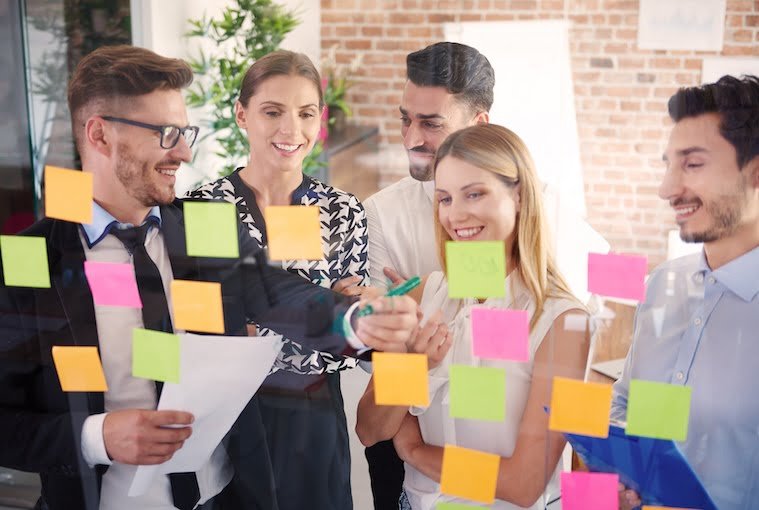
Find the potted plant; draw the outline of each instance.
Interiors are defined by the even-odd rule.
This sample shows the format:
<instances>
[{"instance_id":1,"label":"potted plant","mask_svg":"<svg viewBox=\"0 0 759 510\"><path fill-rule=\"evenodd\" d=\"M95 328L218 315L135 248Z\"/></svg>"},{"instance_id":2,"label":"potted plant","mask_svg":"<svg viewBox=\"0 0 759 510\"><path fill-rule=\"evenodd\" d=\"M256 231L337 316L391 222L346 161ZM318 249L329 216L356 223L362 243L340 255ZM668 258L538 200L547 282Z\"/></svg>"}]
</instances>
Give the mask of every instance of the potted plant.
<instances>
[{"instance_id":1,"label":"potted plant","mask_svg":"<svg viewBox=\"0 0 759 510\"><path fill-rule=\"evenodd\" d=\"M361 56L356 57L349 66L339 66L336 61L336 55L337 45L333 45L321 64L321 70L325 104L328 110L328 118L327 122L330 132L340 131L345 127L346 119L352 117L352 111L346 99L347 92L353 84L349 77L356 72L360 66Z\"/></svg>"}]
</instances>

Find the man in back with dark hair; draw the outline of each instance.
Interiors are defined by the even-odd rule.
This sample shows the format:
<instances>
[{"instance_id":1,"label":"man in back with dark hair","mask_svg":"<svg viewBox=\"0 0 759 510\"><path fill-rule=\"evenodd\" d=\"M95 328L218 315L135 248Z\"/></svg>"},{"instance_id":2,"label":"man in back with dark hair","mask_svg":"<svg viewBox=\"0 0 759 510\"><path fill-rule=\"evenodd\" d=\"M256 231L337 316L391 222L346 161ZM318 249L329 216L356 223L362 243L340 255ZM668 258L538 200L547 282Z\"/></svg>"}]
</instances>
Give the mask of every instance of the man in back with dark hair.
<instances>
[{"instance_id":1,"label":"man in back with dark hair","mask_svg":"<svg viewBox=\"0 0 759 510\"><path fill-rule=\"evenodd\" d=\"M181 89L192 81L192 72L185 62L160 56L145 49L128 46L101 47L82 59L70 80L69 99L72 121L84 172L93 175L93 222L82 224L47 218L36 223L21 235L43 238L49 264L50 288L30 288L0 284L0 462L2 466L41 474L42 495L37 507L45 509L169 510L262 508L275 510L274 482L255 396L251 399L227 438L195 472L157 476L145 494L133 497L127 495L138 465L158 465L172 458L190 435L193 416L180 410L155 410L161 384L132 375L132 333L135 328L174 333L170 288L173 279L218 283L221 288L225 335L245 337L247 318L281 333L307 347L336 354L356 354L356 348L366 347L403 352L417 322L415 302L407 297L372 299L373 314L358 318L353 315L359 304L268 264L264 253L238 223L240 260L188 256L184 228L184 202L175 198L175 175L182 163L190 161L199 128L189 125ZM63 392L51 356L52 346L90 346L98 349L108 387L108 392ZM95 305L84 271L85 262L132 264L143 309ZM5 271L0 259L0 283Z\"/></svg>"},{"instance_id":2,"label":"man in back with dark hair","mask_svg":"<svg viewBox=\"0 0 759 510\"><path fill-rule=\"evenodd\" d=\"M424 276L441 268L436 252L433 224L433 201L434 189L432 167L436 151L448 135L462 128L489 120L489 111L493 103L494 71L487 58L474 48L458 43L440 42L407 55L407 80L400 105L401 131L409 162L409 175L376 193L364 202L368 220L370 273L373 286L386 287L386 276L395 281L419 275ZM376 510L397 509L404 476L403 463L396 455L392 441L382 441L368 447L366 451Z\"/></svg>"},{"instance_id":3,"label":"man in back with dark hair","mask_svg":"<svg viewBox=\"0 0 759 510\"><path fill-rule=\"evenodd\" d=\"M660 197L671 204L683 241L703 243L703 251L663 263L648 277L646 301L640 304L636 313L633 341L621 379L614 386L612 418L627 420L628 401L634 398L636 379L690 388L690 407L687 437L677 444L720 510L746 510L758 507L759 491L759 400L750 388L759 367L759 209L759 79L751 75L740 79L726 75L714 84L680 89L669 101L669 113L674 123L663 159L666 167L659 191ZM639 501L637 494L626 490L620 497L621 508L633 508Z\"/></svg>"}]
</instances>

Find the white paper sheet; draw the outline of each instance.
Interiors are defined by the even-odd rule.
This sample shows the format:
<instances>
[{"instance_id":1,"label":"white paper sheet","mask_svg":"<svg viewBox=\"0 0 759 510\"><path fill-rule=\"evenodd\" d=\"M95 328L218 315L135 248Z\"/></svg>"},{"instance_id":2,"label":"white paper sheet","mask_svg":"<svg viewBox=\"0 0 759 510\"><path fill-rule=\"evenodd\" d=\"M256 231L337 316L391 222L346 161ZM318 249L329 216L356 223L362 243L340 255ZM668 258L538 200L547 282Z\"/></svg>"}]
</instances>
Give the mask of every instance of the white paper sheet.
<instances>
[{"instance_id":1,"label":"white paper sheet","mask_svg":"<svg viewBox=\"0 0 759 510\"><path fill-rule=\"evenodd\" d=\"M731 75L739 78L746 74L759 76L759 58L747 57L704 57L702 64L702 76L701 83L704 84L716 82L720 78L725 75Z\"/></svg>"},{"instance_id":2,"label":"white paper sheet","mask_svg":"<svg viewBox=\"0 0 759 510\"><path fill-rule=\"evenodd\" d=\"M638 35L638 49L718 51L723 50L724 29L726 9L726 0L640 0Z\"/></svg>"},{"instance_id":3,"label":"white paper sheet","mask_svg":"<svg viewBox=\"0 0 759 510\"><path fill-rule=\"evenodd\" d=\"M183 333L180 339L180 384L168 383L164 384L157 410L180 410L192 413L195 417L191 436L170 460L160 465L148 466L139 466L129 491L129 496L138 496L146 492L157 476L175 472L187 472L196 471L206 463L268 374L282 345L281 336L250 337L203 336Z\"/></svg>"}]
</instances>

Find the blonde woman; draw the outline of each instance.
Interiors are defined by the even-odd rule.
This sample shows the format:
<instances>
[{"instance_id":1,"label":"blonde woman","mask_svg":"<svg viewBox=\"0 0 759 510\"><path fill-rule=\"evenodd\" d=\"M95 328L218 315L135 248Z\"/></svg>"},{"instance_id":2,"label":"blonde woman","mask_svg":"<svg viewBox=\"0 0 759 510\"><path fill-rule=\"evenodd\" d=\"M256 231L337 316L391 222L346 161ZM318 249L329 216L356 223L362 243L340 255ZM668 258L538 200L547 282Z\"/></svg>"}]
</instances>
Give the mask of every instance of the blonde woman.
<instances>
[{"instance_id":1,"label":"blonde woman","mask_svg":"<svg viewBox=\"0 0 759 510\"><path fill-rule=\"evenodd\" d=\"M407 465L401 509L433 510L439 502L458 501L441 494L439 485L444 445L450 444L501 455L494 509L541 508L558 496L557 466L565 443L561 434L549 431L545 406L549 405L553 376L583 379L590 340L585 328L572 329L564 324L568 316L588 317L584 306L573 296L551 257L541 201L540 185L530 156L522 140L508 129L495 125L480 124L451 134L438 150L435 166L435 220L438 250L445 269L445 242L504 241L506 262L505 298L473 299L450 299L444 272L430 273L416 296L428 320L409 349L430 355L430 405L425 408L380 407L375 405L371 381L359 405L357 432L365 445L392 437L398 454ZM450 418L448 368L453 364L506 369L506 421L494 422ZM474 306L527 310L530 318L529 362L481 359L471 356L470 313ZM574 317L568 324L578 324Z\"/></svg>"}]
</instances>

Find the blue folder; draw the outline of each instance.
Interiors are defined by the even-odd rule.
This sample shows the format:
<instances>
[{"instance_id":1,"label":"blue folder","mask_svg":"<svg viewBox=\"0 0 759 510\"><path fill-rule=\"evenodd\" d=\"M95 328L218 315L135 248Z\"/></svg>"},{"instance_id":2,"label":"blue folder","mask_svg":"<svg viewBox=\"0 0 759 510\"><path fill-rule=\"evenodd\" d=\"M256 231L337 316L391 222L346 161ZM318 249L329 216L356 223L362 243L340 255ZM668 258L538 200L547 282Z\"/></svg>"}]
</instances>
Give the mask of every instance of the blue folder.
<instances>
[{"instance_id":1,"label":"blue folder","mask_svg":"<svg viewBox=\"0 0 759 510\"><path fill-rule=\"evenodd\" d=\"M618 473L621 483L636 491L645 505L665 506L709 510L717 510L716 506L702 485L698 478L673 441L626 435L625 430L612 424L609 429L609 437L605 439L571 434L564 434L579 457L591 471L613 473Z\"/></svg>"}]
</instances>

